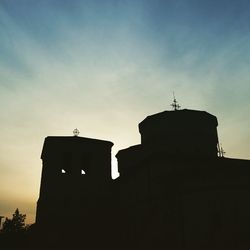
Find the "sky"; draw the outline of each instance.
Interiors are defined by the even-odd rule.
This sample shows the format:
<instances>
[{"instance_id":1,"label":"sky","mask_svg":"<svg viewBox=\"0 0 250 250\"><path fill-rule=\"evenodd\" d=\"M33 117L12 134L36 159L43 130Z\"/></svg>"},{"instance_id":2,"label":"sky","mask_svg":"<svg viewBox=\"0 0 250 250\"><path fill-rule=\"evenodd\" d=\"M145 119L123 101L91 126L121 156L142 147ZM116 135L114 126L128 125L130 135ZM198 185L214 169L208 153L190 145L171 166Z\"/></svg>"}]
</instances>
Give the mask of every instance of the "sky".
<instances>
[{"instance_id":1,"label":"sky","mask_svg":"<svg viewBox=\"0 0 250 250\"><path fill-rule=\"evenodd\" d=\"M114 143L112 154L113 178L118 177L115 155L119 150L141 142L137 124L148 115L171 109L174 91L177 99L182 108L204 110L216 116L219 122L218 131L219 137L227 157L250 159L250 105L249 101L250 95L250 2L246 0L84 0L0 0L0 183L0 215L10 216L18 206L21 213L27 214L27 223L34 223L36 204L39 194L41 171L41 161L40 156L45 136L71 136L73 129L79 128L80 136L108 140Z\"/></svg>"}]
</instances>

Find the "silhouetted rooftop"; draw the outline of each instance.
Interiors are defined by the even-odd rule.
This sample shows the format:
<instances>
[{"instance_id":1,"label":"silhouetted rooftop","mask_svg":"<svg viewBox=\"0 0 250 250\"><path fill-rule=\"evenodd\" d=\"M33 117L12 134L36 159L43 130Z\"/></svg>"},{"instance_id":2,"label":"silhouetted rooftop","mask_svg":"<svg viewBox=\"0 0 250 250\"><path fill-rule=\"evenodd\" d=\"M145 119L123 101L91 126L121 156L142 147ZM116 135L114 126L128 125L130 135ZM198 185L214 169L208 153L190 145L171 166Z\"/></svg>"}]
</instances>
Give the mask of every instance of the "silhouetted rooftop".
<instances>
[{"instance_id":1,"label":"silhouetted rooftop","mask_svg":"<svg viewBox=\"0 0 250 250\"><path fill-rule=\"evenodd\" d=\"M44 146L42 152L41 159L46 154L44 153L50 151L50 148L54 150L56 150L56 148L71 148L81 144L88 146L92 146L97 147L102 146L111 148L113 145L113 143L109 141L96 139L83 137L75 136L49 136L45 138Z\"/></svg>"},{"instance_id":2,"label":"silhouetted rooftop","mask_svg":"<svg viewBox=\"0 0 250 250\"><path fill-rule=\"evenodd\" d=\"M196 124L205 123L203 124L211 123L215 126L219 125L218 124L216 116L212 115L209 113L205 111L195 110L184 109L182 110L165 111L148 116L139 124L139 129L141 133L141 129L145 126L150 126L160 122L161 123L165 122L170 125L175 125L179 124L181 125ZM184 124L182 123L185 122Z\"/></svg>"},{"instance_id":3,"label":"silhouetted rooftop","mask_svg":"<svg viewBox=\"0 0 250 250\"><path fill-rule=\"evenodd\" d=\"M73 141L77 140L83 142L100 143L112 144L112 145L114 144L110 141L97 139L85 137L75 136L48 136L44 139L47 141L49 140L50 141L56 141L60 140L60 142L63 140L69 142L69 141Z\"/></svg>"}]
</instances>

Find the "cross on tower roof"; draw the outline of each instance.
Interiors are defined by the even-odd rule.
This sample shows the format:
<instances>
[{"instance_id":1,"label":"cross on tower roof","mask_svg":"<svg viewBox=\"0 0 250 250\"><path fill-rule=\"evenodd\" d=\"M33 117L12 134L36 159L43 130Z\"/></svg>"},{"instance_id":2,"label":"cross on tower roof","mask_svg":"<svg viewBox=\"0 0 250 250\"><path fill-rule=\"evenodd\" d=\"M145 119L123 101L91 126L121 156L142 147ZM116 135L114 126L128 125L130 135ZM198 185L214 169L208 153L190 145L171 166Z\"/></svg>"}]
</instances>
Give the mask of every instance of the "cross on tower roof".
<instances>
[{"instance_id":1,"label":"cross on tower roof","mask_svg":"<svg viewBox=\"0 0 250 250\"><path fill-rule=\"evenodd\" d=\"M179 105L175 97L174 91L173 94L173 99L174 97L173 102L171 105L174 111L179 110L181 106Z\"/></svg>"},{"instance_id":2,"label":"cross on tower roof","mask_svg":"<svg viewBox=\"0 0 250 250\"><path fill-rule=\"evenodd\" d=\"M80 132L77 128L73 130L74 137L75 136L77 136L81 133Z\"/></svg>"}]
</instances>

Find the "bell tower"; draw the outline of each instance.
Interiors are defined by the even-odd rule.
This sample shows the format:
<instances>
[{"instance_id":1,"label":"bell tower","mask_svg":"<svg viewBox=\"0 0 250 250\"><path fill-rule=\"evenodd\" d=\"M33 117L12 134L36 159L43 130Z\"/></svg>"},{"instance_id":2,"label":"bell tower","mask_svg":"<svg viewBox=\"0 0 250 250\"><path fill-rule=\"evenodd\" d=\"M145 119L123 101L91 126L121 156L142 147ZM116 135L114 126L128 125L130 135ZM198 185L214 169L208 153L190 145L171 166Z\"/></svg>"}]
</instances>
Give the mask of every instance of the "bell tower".
<instances>
[{"instance_id":1,"label":"bell tower","mask_svg":"<svg viewBox=\"0 0 250 250\"><path fill-rule=\"evenodd\" d=\"M58 229L69 225L70 221L74 221L74 226L77 224L86 226L94 217L98 221L98 216L103 217L108 210L109 202L111 195L111 154L112 142L81 137L75 134L74 136L64 137L58 137L50 136L46 138L44 143L41 157L42 161L42 173L40 189L40 195L37 204L36 222L37 226L41 228L51 226Z\"/></svg>"}]
</instances>

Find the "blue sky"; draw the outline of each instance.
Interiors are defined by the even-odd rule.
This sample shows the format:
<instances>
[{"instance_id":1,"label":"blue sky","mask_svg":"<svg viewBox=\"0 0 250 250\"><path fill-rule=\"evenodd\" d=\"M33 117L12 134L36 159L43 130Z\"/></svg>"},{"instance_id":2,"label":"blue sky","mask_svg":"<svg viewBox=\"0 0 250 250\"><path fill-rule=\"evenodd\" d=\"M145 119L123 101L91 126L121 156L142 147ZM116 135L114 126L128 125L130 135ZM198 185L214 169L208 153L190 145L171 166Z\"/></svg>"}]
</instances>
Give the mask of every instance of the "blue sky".
<instances>
[{"instance_id":1,"label":"blue sky","mask_svg":"<svg viewBox=\"0 0 250 250\"><path fill-rule=\"evenodd\" d=\"M40 155L44 138L49 135L71 135L74 128L78 128L83 136L110 140L114 142L113 155L120 149L141 142L137 126L147 115L170 109L173 90L183 108L205 110L217 116L219 123L218 132L227 156L250 159L249 103L250 91L249 77L250 49L250 2L241 0L236 1L180 0L101 1L31 0L1 0L0 5L0 134L2 141L0 145L0 214L9 215L18 207L28 215L29 221L34 221L35 205L39 191L41 168ZM117 176L113 159L114 170L113 175Z\"/></svg>"}]
</instances>

